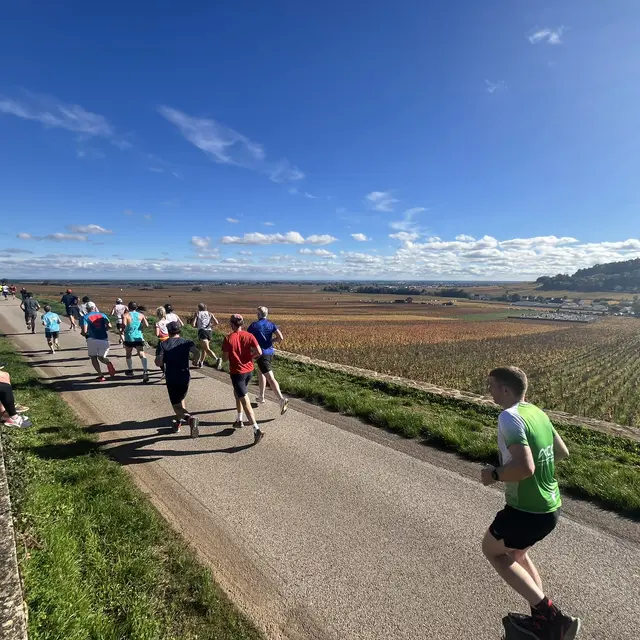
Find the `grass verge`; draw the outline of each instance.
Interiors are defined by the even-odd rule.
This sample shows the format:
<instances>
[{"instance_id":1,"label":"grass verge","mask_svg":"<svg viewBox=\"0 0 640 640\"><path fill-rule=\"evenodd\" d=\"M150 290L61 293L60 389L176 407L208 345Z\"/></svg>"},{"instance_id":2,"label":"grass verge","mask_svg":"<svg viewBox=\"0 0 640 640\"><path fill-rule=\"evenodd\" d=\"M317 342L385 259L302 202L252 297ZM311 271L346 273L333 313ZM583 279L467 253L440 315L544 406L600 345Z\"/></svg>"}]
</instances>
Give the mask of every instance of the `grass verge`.
<instances>
[{"instance_id":1,"label":"grass verge","mask_svg":"<svg viewBox=\"0 0 640 640\"><path fill-rule=\"evenodd\" d=\"M0 339L0 361L7 365L18 400L30 407L29 415L37 426L23 430L3 428L2 436L14 512L19 561L29 613L29 636L31 640L52 639L79 640L162 639L259 640L260 634L235 609L214 582L209 571L200 565L192 552L134 486L126 471L99 451L94 437L81 428L68 405L42 382L5 339Z\"/></svg>"},{"instance_id":2,"label":"grass verge","mask_svg":"<svg viewBox=\"0 0 640 640\"><path fill-rule=\"evenodd\" d=\"M496 464L498 459L496 425L498 410L397 385L278 358L275 371L283 392L316 402L330 410L357 417L372 425L390 430L408 438L420 438L423 443L453 451L468 459ZM555 424L571 452L570 458L557 466L559 484L568 494L593 501L599 505L640 521L640 444L625 438L608 436L577 424ZM219 355L223 336L216 331L211 342L212 349ZM148 342L154 346L157 342L153 325L154 320L150 313L151 326L145 333ZM196 329L186 325L183 336L196 341ZM59 303L54 302L56 311L65 311Z\"/></svg>"}]
</instances>

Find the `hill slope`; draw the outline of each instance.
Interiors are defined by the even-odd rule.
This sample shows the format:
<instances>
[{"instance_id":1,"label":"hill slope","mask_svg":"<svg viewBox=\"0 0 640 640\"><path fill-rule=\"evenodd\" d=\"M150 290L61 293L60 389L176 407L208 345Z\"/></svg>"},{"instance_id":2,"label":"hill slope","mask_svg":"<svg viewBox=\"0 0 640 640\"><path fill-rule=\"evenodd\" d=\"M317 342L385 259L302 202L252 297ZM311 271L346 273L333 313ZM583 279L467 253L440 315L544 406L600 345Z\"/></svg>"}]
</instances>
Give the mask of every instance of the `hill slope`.
<instances>
[{"instance_id":1,"label":"hill slope","mask_svg":"<svg viewBox=\"0 0 640 640\"><path fill-rule=\"evenodd\" d=\"M561 274L554 276L542 276L535 281L544 290L568 290L589 292L594 291L623 291L633 293L640 293L640 258L635 258L627 261L599 264L592 267L578 270L573 275Z\"/></svg>"}]
</instances>

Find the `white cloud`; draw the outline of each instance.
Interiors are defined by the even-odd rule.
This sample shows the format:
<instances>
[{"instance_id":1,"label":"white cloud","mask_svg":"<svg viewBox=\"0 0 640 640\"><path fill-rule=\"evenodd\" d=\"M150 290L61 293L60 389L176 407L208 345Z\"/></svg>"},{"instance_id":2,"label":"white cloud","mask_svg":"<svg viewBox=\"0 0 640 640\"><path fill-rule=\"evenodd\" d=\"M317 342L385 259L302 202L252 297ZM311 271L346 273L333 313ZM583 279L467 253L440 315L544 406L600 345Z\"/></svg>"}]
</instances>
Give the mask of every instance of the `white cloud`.
<instances>
[{"instance_id":1,"label":"white cloud","mask_svg":"<svg viewBox=\"0 0 640 640\"><path fill-rule=\"evenodd\" d=\"M155 167L150 167L147 169L151 172L158 173L164 173L164 169Z\"/></svg>"},{"instance_id":2,"label":"white cloud","mask_svg":"<svg viewBox=\"0 0 640 640\"><path fill-rule=\"evenodd\" d=\"M242 250L244 251L238 251L238 255L247 256L252 256L254 252L250 251Z\"/></svg>"},{"instance_id":3,"label":"white cloud","mask_svg":"<svg viewBox=\"0 0 640 640\"><path fill-rule=\"evenodd\" d=\"M389 212L393 211L393 209L398 200L392 197L391 192L387 192L373 191L366 195L366 200L372 208L378 211Z\"/></svg>"},{"instance_id":4,"label":"white cloud","mask_svg":"<svg viewBox=\"0 0 640 640\"><path fill-rule=\"evenodd\" d=\"M29 254L33 254L34 252L26 249L18 248L8 248L0 250L0 254L7 255Z\"/></svg>"},{"instance_id":5,"label":"white cloud","mask_svg":"<svg viewBox=\"0 0 640 640\"><path fill-rule=\"evenodd\" d=\"M504 91L507 89L506 83L502 80L495 82L489 81L491 80L485 79L486 87L486 91L491 94L494 93Z\"/></svg>"},{"instance_id":6,"label":"white cloud","mask_svg":"<svg viewBox=\"0 0 640 640\"><path fill-rule=\"evenodd\" d=\"M427 209L423 207L415 207L406 210L403 214L403 218L402 220L390 222L389 226L393 229L399 231L416 232L417 228L414 220L416 216L426 211Z\"/></svg>"},{"instance_id":7,"label":"white cloud","mask_svg":"<svg viewBox=\"0 0 640 640\"><path fill-rule=\"evenodd\" d=\"M464 234L461 234L455 237L456 242L457 241L464 242L472 242L476 239L472 236Z\"/></svg>"},{"instance_id":8,"label":"white cloud","mask_svg":"<svg viewBox=\"0 0 640 640\"><path fill-rule=\"evenodd\" d=\"M338 239L332 235L325 234L321 235L311 235L306 238L306 242L311 244L322 245L329 244L337 241Z\"/></svg>"},{"instance_id":9,"label":"white cloud","mask_svg":"<svg viewBox=\"0 0 640 640\"><path fill-rule=\"evenodd\" d=\"M158 108L160 114L177 127L185 138L192 144L207 154L217 163L237 166L256 171L268 176L272 181L277 182L297 181L305 177L304 173L285 159L274 161L268 161L263 147L242 134L212 119L194 117L171 107L162 106Z\"/></svg>"},{"instance_id":10,"label":"white cloud","mask_svg":"<svg viewBox=\"0 0 640 640\"><path fill-rule=\"evenodd\" d=\"M271 227L275 226L275 223L271 222L265 222L264 221L263 226Z\"/></svg>"},{"instance_id":11,"label":"white cloud","mask_svg":"<svg viewBox=\"0 0 640 640\"><path fill-rule=\"evenodd\" d=\"M38 122L47 128L59 128L92 137L112 138L115 134L114 128L104 116L90 112L78 105L62 103L52 98L28 94L29 103L0 97L0 113L11 115L24 119Z\"/></svg>"},{"instance_id":12,"label":"white cloud","mask_svg":"<svg viewBox=\"0 0 640 640\"><path fill-rule=\"evenodd\" d=\"M57 233L52 233L54 234L49 234L42 237L43 240L48 240L58 242L72 241L85 242L88 240L86 235L79 234Z\"/></svg>"},{"instance_id":13,"label":"white cloud","mask_svg":"<svg viewBox=\"0 0 640 640\"><path fill-rule=\"evenodd\" d=\"M303 248L299 250L299 254L308 255L312 255L325 258L335 258L336 254L324 249L315 249Z\"/></svg>"},{"instance_id":14,"label":"white cloud","mask_svg":"<svg viewBox=\"0 0 640 640\"><path fill-rule=\"evenodd\" d=\"M242 236L225 236L220 240L221 244L265 245L276 244L305 244L305 239L299 232L291 231L284 234L275 234L249 233Z\"/></svg>"},{"instance_id":15,"label":"white cloud","mask_svg":"<svg viewBox=\"0 0 640 640\"><path fill-rule=\"evenodd\" d=\"M211 241L210 237L192 236L191 240L191 244L199 249L205 249L210 246Z\"/></svg>"},{"instance_id":16,"label":"white cloud","mask_svg":"<svg viewBox=\"0 0 640 640\"><path fill-rule=\"evenodd\" d=\"M28 233L27 233L22 232L18 233L16 237L23 240L29 240L34 239L32 235Z\"/></svg>"},{"instance_id":17,"label":"white cloud","mask_svg":"<svg viewBox=\"0 0 640 640\"><path fill-rule=\"evenodd\" d=\"M316 199L317 197L312 194L308 192L304 192L304 196L309 199Z\"/></svg>"},{"instance_id":18,"label":"white cloud","mask_svg":"<svg viewBox=\"0 0 640 640\"><path fill-rule=\"evenodd\" d=\"M362 233L352 233L351 236L353 239L359 242L366 242L370 240L371 239L364 234Z\"/></svg>"},{"instance_id":19,"label":"white cloud","mask_svg":"<svg viewBox=\"0 0 640 640\"><path fill-rule=\"evenodd\" d=\"M94 234L98 235L107 234L112 234L113 232L101 226L94 224L88 225L71 225L67 226L68 230L75 233L86 234Z\"/></svg>"},{"instance_id":20,"label":"white cloud","mask_svg":"<svg viewBox=\"0 0 640 640\"><path fill-rule=\"evenodd\" d=\"M547 28L542 28L537 30L528 37L529 41L533 44L545 42L552 45L557 45L562 43L562 38L565 28L563 25L555 29Z\"/></svg>"},{"instance_id":21,"label":"white cloud","mask_svg":"<svg viewBox=\"0 0 640 640\"><path fill-rule=\"evenodd\" d=\"M150 214L144 214L143 217L144 219L149 221L152 220L152 215Z\"/></svg>"},{"instance_id":22,"label":"white cloud","mask_svg":"<svg viewBox=\"0 0 640 640\"><path fill-rule=\"evenodd\" d=\"M409 232L401 231L396 233L388 235L390 238L402 241L403 242L411 242L416 240L419 238L419 234L415 232Z\"/></svg>"},{"instance_id":23,"label":"white cloud","mask_svg":"<svg viewBox=\"0 0 640 640\"><path fill-rule=\"evenodd\" d=\"M514 247L549 246L557 246L578 243L577 239L570 237L542 236L527 238L518 238L501 242L500 245L503 247Z\"/></svg>"},{"instance_id":24,"label":"white cloud","mask_svg":"<svg viewBox=\"0 0 640 640\"><path fill-rule=\"evenodd\" d=\"M123 214L129 216L133 216L134 214L133 210L127 209L123 211Z\"/></svg>"},{"instance_id":25,"label":"white cloud","mask_svg":"<svg viewBox=\"0 0 640 640\"><path fill-rule=\"evenodd\" d=\"M229 217L227 217L226 220L229 223L234 224L238 224L240 221L237 219Z\"/></svg>"}]
</instances>

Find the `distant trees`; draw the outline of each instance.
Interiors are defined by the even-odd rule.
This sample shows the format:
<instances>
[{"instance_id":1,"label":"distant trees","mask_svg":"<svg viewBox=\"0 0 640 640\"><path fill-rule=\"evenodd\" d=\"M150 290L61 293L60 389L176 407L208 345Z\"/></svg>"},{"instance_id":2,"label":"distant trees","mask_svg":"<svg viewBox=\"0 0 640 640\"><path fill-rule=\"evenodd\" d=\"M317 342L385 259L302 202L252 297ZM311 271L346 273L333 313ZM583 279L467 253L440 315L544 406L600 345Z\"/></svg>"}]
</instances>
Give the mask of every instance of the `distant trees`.
<instances>
[{"instance_id":1,"label":"distant trees","mask_svg":"<svg viewBox=\"0 0 640 640\"><path fill-rule=\"evenodd\" d=\"M553 276L542 276L535 281L542 290L598 291L615 291L636 292L640 291L640 258L625 261L601 264L588 268L577 270L574 275L560 274Z\"/></svg>"}]
</instances>

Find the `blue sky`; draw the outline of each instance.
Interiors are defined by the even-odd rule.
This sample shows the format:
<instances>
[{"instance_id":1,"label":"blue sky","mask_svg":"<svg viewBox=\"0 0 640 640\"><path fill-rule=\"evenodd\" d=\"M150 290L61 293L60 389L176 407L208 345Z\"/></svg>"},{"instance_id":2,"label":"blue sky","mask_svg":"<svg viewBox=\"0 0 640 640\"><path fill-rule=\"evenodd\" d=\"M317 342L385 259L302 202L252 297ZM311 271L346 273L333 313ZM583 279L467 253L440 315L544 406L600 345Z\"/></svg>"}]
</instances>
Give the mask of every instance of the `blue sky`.
<instances>
[{"instance_id":1,"label":"blue sky","mask_svg":"<svg viewBox=\"0 0 640 640\"><path fill-rule=\"evenodd\" d=\"M284 0L226 3L111 2L106 5L9 0L0 6L0 273L12 277L275 278L379 278L524 279L640 255L638 165L640 4L627 0L611 3L517 0L442 2L403 0L376 2L364 10L343 2L304 3Z\"/></svg>"}]
</instances>

